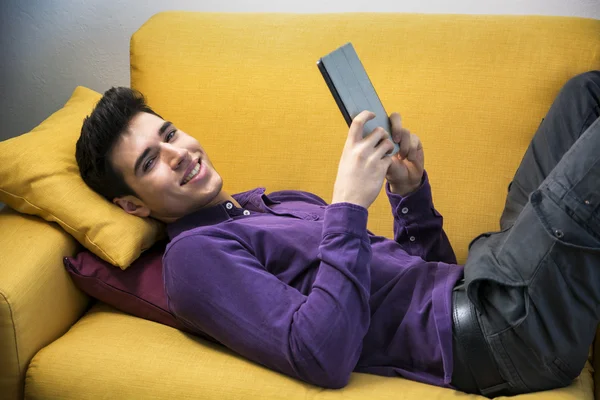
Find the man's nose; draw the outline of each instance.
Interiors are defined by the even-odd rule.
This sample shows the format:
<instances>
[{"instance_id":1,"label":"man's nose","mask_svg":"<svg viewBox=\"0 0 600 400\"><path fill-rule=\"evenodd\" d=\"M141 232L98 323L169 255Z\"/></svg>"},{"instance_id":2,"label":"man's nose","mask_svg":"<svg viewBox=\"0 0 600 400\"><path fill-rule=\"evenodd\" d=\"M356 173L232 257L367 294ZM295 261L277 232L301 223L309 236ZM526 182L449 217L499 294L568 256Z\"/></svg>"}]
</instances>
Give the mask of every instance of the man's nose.
<instances>
[{"instance_id":1,"label":"man's nose","mask_svg":"<svg viewBox=\"0 0 600 400\"><path fill-rule=\"evenodd\" d=\"M167 163L172 169L176 169L180 167L181 164L185 161L187 154L187 150L180 148L176 147L169 143L161 143L162 147L163 147L161 152Z\"/></svg>"}]
</instances>

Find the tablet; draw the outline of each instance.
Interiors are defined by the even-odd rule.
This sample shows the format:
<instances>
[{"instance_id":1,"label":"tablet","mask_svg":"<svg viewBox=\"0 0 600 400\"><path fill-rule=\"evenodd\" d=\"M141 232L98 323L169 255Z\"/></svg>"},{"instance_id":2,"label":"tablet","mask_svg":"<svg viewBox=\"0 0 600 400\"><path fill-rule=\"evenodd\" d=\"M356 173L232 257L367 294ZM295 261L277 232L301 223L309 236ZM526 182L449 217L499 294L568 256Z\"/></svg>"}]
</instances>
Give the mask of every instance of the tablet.
<instances>
[{"instance_id":1,"label":"tablet","mask_svg":"<svg viewBox=\"0 0 600 400\"><path fill-rule=\"evenodd\" d=\"M354 117L364 110L369 110L375 114L375 118L365 124L363 130L363 137L370 133L378 126L382 127L391 135L391 128L389 118L352 44L347 43L318 60L317 65L339 108L346 122L350 126ZM394 149L390 155L397 153L400 147L396 143Z\"/></svg>"}]
</instances>

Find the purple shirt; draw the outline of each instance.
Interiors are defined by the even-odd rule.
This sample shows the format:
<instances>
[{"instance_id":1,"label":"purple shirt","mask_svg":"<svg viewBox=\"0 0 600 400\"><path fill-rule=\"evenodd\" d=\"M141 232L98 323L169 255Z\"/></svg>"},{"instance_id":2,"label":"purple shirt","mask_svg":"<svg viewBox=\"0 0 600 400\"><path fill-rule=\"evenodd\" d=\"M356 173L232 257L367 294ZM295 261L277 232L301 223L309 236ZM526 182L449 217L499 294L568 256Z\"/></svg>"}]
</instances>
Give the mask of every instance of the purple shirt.
<instances>
[{"instance_id":1,"label":"purple shirt","mask_svg":"<svg viewBox=\"0 0 600 400\"><path fill-rule=\"evenodd\" d=\"M442 227L442 216L434 209L429 182L425 173L421 187L406 197L391 193L387 183L386 188L394 220L394 240L372 234L367 228L367 208L348 203L328 204L316 195L305 192L287 190L266 194L263 187L233 195L242 208L238 208L230 202L194 212L168 225L170 241L163 258L165 286L170 310L191 331L206 334L241 355L272 369L313 384L328 388L341 388L347 384L352 371L388 376L398 376L435 385L449 387L452 374L452 341L451 290L463 274L463 268L457 265L454 253Z\"/></svg>"}]
</instances>

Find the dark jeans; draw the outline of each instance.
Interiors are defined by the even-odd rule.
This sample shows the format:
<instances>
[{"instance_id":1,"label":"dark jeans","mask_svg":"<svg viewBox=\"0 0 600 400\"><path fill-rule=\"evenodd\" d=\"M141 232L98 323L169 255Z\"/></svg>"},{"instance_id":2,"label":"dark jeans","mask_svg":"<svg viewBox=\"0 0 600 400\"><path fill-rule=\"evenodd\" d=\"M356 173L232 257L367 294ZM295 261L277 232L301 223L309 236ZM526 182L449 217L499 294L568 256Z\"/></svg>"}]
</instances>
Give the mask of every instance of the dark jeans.
<instances>
[{"instance_id":1,"label":"dark jeans","mask_svg":"<svg viewBox=\"0 0 600 400\"><path fill-rule=\"evenodd\" d=\"M509 385L503 394L517 394L567 386L583 370L600 316L600 71L592 71L571 78L561 90L533 138L509 187L504 211L500 220L500 231L481 234L471 242L465 268L465 287L470 301L475 305L480 325L496 361L499 372Z\"/></svg>"}]
</instances>

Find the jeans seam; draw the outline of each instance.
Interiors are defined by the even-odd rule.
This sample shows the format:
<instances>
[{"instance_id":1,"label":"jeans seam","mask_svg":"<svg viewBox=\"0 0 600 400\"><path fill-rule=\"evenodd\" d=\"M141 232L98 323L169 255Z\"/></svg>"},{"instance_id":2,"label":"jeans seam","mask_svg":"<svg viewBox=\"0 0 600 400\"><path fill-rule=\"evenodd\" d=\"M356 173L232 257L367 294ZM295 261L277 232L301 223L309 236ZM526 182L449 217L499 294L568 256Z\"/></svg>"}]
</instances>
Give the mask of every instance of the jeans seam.
<instances>
[{"instance_id":1,"label":"jeans seam","mask_svg":"<svg viewBox=\"0 0 600 400\"><path fill-rule=\"evenodd\" d=\"M527 283L527 289L531 286L536 278L541 267L549 256L550 253L556 244L557 241L556 237L552 236L548 231L547 227L551 228L548 223L538 210L536 206L532 204L533 211L539 220L542 230L545 234L549 236L552 241L552 243L548 248L543 256L540 260L534 271L532 273Z\"/></svg>"},{"instance_id":2,"label":"jeans seam","mask_svg":"<svg viewBox=\"0 0 600 400\"><path fill-rule=\"evenodd\" d=\"M567 365L563 360L558 357L554 357L554 359L546 366L550 373L557 379L562 382L565 381L571 381L575 378L571 378L568 373L564 371L560 364Z\"/></svg>"},{"instance_id":3,"label":"jeans seam","mask_svg":"<svg viewBox=\"0 0 600 400\"><path fill-rule=\"evenodd\" d=\"M515 367L506 350L503 337L499 336L498 339L500 345L502 349L501 356L503 363L506 369L507 368L510 375L510 379L509 384L514 387L513 378L516 377L520 386L530 390L528 386L525 383L522 377L519 373L517 368Z\"/></svg>"},{"instance_id":4,"label":"jeans seam","mask_svg":"<svg viewBox=\"0 0 600 400\"><path fill-rule=\"evenodd\" d=\"M553 257L550 257L561 278L565 281L568 281L569 279L565 274L562 268L559 267L560 263ZM580 297L578 296L579 292L578 291L574 291L573 295L572 295L577 301L582 302ZM568 365L568 364L563 362L563 363Z\"/></svg>"},{"instance_id":5,"label":"jeans seam","mask_svg":"<svg viewBox=\"0 0 600 400\"><path fill-rule=\"evenodd\" d=\"M583 123L580 130L579 129L579 133L578 137L580 137L583 132L585 131L584 128L590 117L592 117L594 112L600 112L600 105L596 105L590 110ZM591 120L594 121L599 117L596 117Z\"/></svg>"},{"instance_id":6,"label":"jeans seam","mask_svg":"<svg viewBox=\"0 0 600 400\"><path fill-rule=\"evenodd\" d=\"M508 331L518 328L523 323L526 318L527 317L524 317L517 323L492 334L489 334L489 337L493 338L498 337ZM526 302L527 300L527 306L529 306L529 301L527 297ZM529 288L529 284L525 287ZM545 258L547 256L544 256L544 260Z\"/></svg>"}]
</instances>

